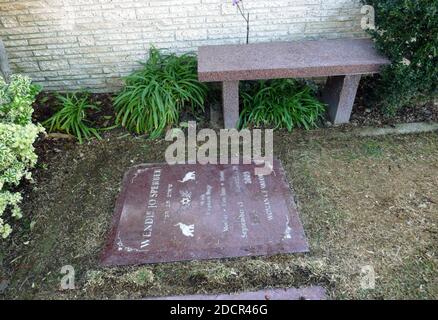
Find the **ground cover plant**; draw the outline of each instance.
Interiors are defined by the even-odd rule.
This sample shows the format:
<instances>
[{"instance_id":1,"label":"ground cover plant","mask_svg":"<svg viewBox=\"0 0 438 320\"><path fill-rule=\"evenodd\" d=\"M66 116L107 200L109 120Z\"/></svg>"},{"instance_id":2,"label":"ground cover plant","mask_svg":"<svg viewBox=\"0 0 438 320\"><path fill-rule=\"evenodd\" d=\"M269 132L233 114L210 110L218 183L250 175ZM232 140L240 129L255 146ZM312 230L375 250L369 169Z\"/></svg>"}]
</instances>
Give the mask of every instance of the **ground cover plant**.
<instances>
[{"instance_id":1,"label":"ground cover plant","mask_svg":"<svg viewBox=\"0 0 438 320\"><path fill-rule=\"evenodd\" d=\"M379 76L371 78L368 82L370 89L370 100L373 104L384 108L387 114L394 114L397 109L422 100L430 100L437 96L438 72L438 3L434 0L402 1L385 0L363 0L362 3L374 6L376 17L376 29L369 31L374 40L378 49L392 61L391 65L384 68Z\"/></svg>"},{"instance_id":2,"label":"ground cover plant","mask_svg":"<svg viewBox=\"0 0 438 320\"><path fill-rule=\"evenodd\" d=\"M7 222L11 217L17 219L23 217L19 206L22 199L21 193L15 190L23 179L31 180L31 174L30 170L34 167L37 161L37 157L33 145L39 134L44 131L41 126L32 123L32 117L33 109L32 104L40 88L32 84L29 78L18 75L12 75L10 83L6 83L0 76L0 237L5 238L9 236L12 231L11 224ZM5 217L5 213L10 213L10 217Z\"/></svg>"},{"instance_id":3,"label":"ground cover plant","mask_svg":"<svg viewBox=\"0 0 438 320\"><path fill-rule=\"evenodd\" d=\"M58 111L43 123L49 132L64 132L74 136L78 139L79 143L83 143L84 140L88 140L94 137L101 139L98 129L92 127L91 121L87 119L89 111L98 111L99 107L98 104L93 104L89 102L89 95L86 93L78 94L80 93L69 93L65 95L58 95L57 97L60 107Z\"/></svg>"},{"instance_id":4,"label":"ground cover plant","mask_svg":"<svg viewBox=\"0 0 438 320\"><path fill-rule=\"evenodd\" d=\"M205 85L199 82L197 78L197 58L191 54L187 54L180 56L173 54L165 54L156 49L151 47L148 62L142 63L142 68L129 76L125 80L125 87L115 99L114 103L117 114L116 122L130 131L139 134L148 134L152 139L161 135L167 127L177 123L181 113L185 107L189 107L191 111L195 112L199 109L203 110L207 90Z\"/></svg>"},{"instance_id":5,"label":"ground cover plant","mask_svg":"<svg viewBox=\"0 0 438 320\"><path fill-rule=\"evenodd\" d=\"M242 91L242 110L240 114L239 128L252 127L272 127L276 129L284 128L290 131L296 127L307 129L316 127L318 122L322 117L325 111L325 105L315 97L315 93L312 88L293 79L279 79L267 81L258 81L247 84Z\"/></svg>"}]
</instances>

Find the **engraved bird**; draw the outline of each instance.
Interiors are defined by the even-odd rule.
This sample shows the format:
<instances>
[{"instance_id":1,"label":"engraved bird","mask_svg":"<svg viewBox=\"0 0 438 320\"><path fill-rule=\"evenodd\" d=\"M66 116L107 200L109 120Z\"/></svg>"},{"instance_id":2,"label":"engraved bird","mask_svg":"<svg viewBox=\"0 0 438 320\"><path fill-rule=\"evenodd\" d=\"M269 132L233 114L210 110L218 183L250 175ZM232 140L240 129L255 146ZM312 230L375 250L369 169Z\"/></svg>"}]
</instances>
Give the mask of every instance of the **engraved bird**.
<instances>
[{"instance_id":1,"label":"engraved bird","mask_svg":"<svg viewBox=\"0 0 438 320\"><path fill-rule=\"evenodd\" d=\"M183 234L184 235L188 237L194 237L194 225L186 225L182 223L179 223L174 226L179 226Z\"/></svg>"},{"instance_id":2,"label":"engraved bird","mask_svg":"<svg viewBox=\"0 0 438 320\"><path fill-rule=\"evenodd\" d=\"M184 183L189 181L196 180L196 172L194 171L190 171L192 172L188 172L182 180L177 180L181 183Z\"/></svg>"}]
</instances>

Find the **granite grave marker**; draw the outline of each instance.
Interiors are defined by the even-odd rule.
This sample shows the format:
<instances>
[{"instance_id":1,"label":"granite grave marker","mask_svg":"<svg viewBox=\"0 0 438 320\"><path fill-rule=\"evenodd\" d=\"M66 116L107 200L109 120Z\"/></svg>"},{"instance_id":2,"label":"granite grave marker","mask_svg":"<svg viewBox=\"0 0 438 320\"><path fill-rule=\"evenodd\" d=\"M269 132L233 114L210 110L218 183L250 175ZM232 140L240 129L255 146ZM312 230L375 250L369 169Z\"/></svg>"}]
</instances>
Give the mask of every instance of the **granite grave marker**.
<instances>
[{"instance_id":1,"label":"granite grave marker","mask_svg":"<svg viewBox=\"0 0 438 320\"><path fill-rule=\"evenodd\" d=\"M314 286L310 287L281 289L269 289L251 292L243 292L232 294L206 295L208 294L200 295L188 295L147 298L146 300L187 300L191 301L196 300L249 300L257 301L268 300L326 300L326 293L325 289L319 286Z\"/></svg>"},{"instance_id":2,"label":"granite grave marker","mask_svg":"<svg viewBox=\"0 0 438 320\"><path fill-rule=\"evenodd\" d=\"M206 259L267 255L282 253L307 252L308 247L303 228L281 163L275 159L272 173L268 176L256 176L254 172L256 165L180 165L152 164L140 165L130 169L125 176L121 193L117 201L112 229L101 259L102 265L117 265L140 264Z\"/></svg>"}]
</instances>

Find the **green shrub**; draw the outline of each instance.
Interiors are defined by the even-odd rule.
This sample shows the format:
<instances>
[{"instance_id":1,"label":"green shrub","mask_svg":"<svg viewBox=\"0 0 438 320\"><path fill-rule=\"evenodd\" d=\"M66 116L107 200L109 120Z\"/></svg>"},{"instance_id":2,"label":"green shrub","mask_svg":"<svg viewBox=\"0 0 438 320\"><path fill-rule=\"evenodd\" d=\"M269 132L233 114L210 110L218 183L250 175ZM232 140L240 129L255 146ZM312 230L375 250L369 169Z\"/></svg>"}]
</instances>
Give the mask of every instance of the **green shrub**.
<instances>
[{"instance_id":1,"label":"green shrub","mask_svg":"<svg viewBox=\"0 0 438 320\"><path fill-rule=\"evenodd\" d=\"M12 230L11 226L2 219L3 214L9 209L12 217L18 219L22 216L19 205L22 199L21 193L12 191L13 186L18 186L22 178L31 179L31 174L30 170L34 167L37 161L37 155L35 154L33 144L37 138L44 130L41 126L33 124L31 121L33 111L32 104L40 88L32 84L29 78L18 75L12 75L10 84L6 84L0 76L0 236L5 238L10 234Z\"/></svg>"},{"instance_id":2,"label":"green shrub","mask_svg":"<svg viewBox=\"0 0 438 320\"><path fill-rule=\"evenodd\" d=\"M296 80L290 79L278 79L280 80L262 81L258 81L250 84L247 88L243 90L241 95L243 105L240 117L239 126L241 128L253 126L258 127L273 127L274 129L285 128L290 131L296 127L301 127L307 129L317 126L317 122L323 115L325 111L325 105L316 99L313 91L309 86L300 84Z\"/></svg>"},{"instance_id":3,"label":"green shrub","mask_svg":"<svg viewBox=\"0 0 438 320\"><path fill-rule=\"evenodd\" d=\"M50 132L58 131L73 135L78 139L79 143L82 143L84 139L87 140L91 139L93 136L101 140L98 129L91 127L92 123L87 118L87 114L91 111L95 111L100 110L98 106L89 103L89 94L70 93L63 96L58 94L58 98L61 108L51 117L42 123L48 130Z\"/></svg>"},{"instance_id":4,"label":"green shrub","mask_svg":"<svg viewBox=\"0 0 438 320\"><path fill-rule=\"evenodd\" d=\"M37 85L32 84L29 78L19 75L12 75L10 83L7 85L0 75L0 121L3 123L13 123L19 125L25 125L31 122L33 111L32 103L34 102L36 96L42 88Z\"/></svg>"},{"instance_id":5,"label":"green shrub","mask_svg":"<svg viewBox=\"0 0 438 320\"><path fill-rule=\"evenodd\" d=\"M369 31L376 43L376 47L392 61L391 65L384 68L380 76L372 79L370 85L371 93L369 97L373 104L381 106L389 113L393 113L399 108L420 100L430 100L437 93L438 73L438 4L436 0L399 1L389 0L362 0L364 4L372 5L375 9L376 15L376 30Z\"/></svg>"},{"instance_id":6,"label":"green shrub","mask_svg":"<svg viewBox=\"0 0 438 320\"><path fill-rule=\"evenodd\" d=\"M190 106L193 112L198 108L203 109L206 93L206 86L197 80L197 58L189 54L180 56L162 54L159 50L152 48L149 55L149 60L145 63L141 63L144 68L128 76L125 80L126 86L115 99L115 106L117 114L116 121L129 130L138 134L149 134L152 139L161 135L166 128L178 122L180 113L185 106Z\"/></svg>"}]
</instances>

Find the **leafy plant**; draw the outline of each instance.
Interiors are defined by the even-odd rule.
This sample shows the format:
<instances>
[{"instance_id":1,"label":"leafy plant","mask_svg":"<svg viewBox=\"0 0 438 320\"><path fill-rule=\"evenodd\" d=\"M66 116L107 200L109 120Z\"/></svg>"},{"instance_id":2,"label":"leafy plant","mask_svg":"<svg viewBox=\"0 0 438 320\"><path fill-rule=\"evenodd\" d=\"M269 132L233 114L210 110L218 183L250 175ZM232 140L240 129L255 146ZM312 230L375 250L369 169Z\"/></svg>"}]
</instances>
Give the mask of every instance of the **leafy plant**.
<instances>
[{"instance_id":1,"label":"leafy plant","mask_svg":"<svg viewBox=\"0 0 438 320\"><path fill-rule=\"evenodd\" d=\"M57 98L62 107L51 117L42 123L47 128L49 132L60 131L74 136L78 139L79 143L83 143L83 139L88 140L94 137L101 139L98 129L91 127L92 123L87 118L87 114L91 111L99 110L99 106L89 103L89 95L87 94L69 93L64 96L59 94Z\"/></svg>"},{"instance_id":2,"label":"leafy plant","mask_svg":"<svg viewBox=\"0 0 438 320\"><path fill-rule=\"evenodd\" d=\"M2 77L0 77L0 237L7 238L12 231L10 224L6 223L2 217L7 210L10 210L12 217L18 219L23 215L19 206L22 199L21 193L12 191L13 186L18 186L23 178L30 180L31 176L30 170L34 167L37 161L37 156L34 150L33 144L40 133L45 131L40 125L36 125L31 122L33 110L32 105L41 87L32 84L29 78L18 75L13 75L9 84L5 83Z\"/></svg>"},{"instance_id":3,"label":"leafy plant","mask_svg":"<svg viewBox=\"0 0 438 320\"><path fill-rule=\"evenodd\" d=\"M381 75L368 81L370 101L375 105L382 106L388 114L392 114L399 108L420 100L431 100L437 94L438 72L438 4L436 0L401 1L387 0L362 0L363 4L373 5L376 15L376 29L368 31L375 41L377 48L392 61L391 65L384 68Z\"/></svg>"},{"instance_id":4,"label":"leafy plant","mask_svg":"<svg viewBox=\"0 0 438 320\"><path fill-rule=\"evenodd\" d=\"M144 68L128 76L125 80L126 86L116 98L114 103L117 114L116 121L129 130L138 134L149 134L152 139L162 134L166 127L178 122L180 113L187 104L193 112L198 108L203 110L206 93L206 86L197 80L197 62L196 57L190 54L179 56L172 54L165 55L155 48L150 48L149 59L146 63L141 63Z\"/></svg>"},{"instance_id":5,"label":"leafy plant","mask_svg":"<svg viewBox=\"0 0 438 320\"><path fill-rule=\"evenodd\" d=\"M37 95L42 89L39 85L32 84L29 78L19 75L12 75L10 83L8 85L0 75L0 121L3 123L12 123L20 125L25 125L31 122L32 115L34 111L32 105Z\"/></svg>"},{"instance_id":6,"label":"leafy plant","mask_svg":"<svg viewBox=\"0 0 438 320\"><path fill-rule=\"evenodd\" d=\"M273 129L285 128L290 131L297 127L301 127L307 129L317 126L317 122L321 118L325 111L325 105L316 99L313 91L309 86L300 84L296 80L290 79L279 79L281 80L259 81L249 84L247 88L243 88L242 93L242 101L243 105L240 117L239 126L241 128L252 126L260 127L265 126L275 128Z\"/></svg>"}]
</instances>

